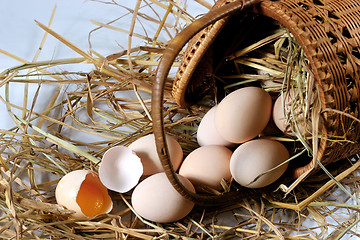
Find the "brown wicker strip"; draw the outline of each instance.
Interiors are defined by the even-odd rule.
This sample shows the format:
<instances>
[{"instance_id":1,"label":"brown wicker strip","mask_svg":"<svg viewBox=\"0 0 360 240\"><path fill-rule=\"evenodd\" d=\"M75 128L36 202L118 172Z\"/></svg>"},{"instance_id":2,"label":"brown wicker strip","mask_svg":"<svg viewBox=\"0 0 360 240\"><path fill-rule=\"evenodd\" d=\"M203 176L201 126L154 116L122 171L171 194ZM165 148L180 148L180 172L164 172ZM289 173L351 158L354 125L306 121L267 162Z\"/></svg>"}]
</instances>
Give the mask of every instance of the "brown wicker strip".
<instances>
[{"instance_id":1,"label":"brown wicker strip","mask_svg":"<svg viewBox=\"0 0 360 240\"><path fill-rule=\"evenodd\" d=\"M259 14L265 15L277 20L287 28L293 34L304 50L305 54L310 61L311 69L318 84L322 109L335 109L348 114L357 118L359 117L359 98L355 99L349 93L358 95L359 89L359 66L358 59L353 54L354 42L359 42L359 35L350 33L358 33L360 30L354 31L353 25L359 25L360 1L338 1L334 0L322 1L310 1L288 0L286 1L263 1L258 9ZM354 119L345 116L331 111L325 111L322 115L323 119L322 136L319 152L317 157L324 165L354 154L358 152L360 144L356 144L359 137L359 124L354 122ZM296 170L295 177L298 177L308 170L316 166L316 162L312 162L311 164ZM349 142L338 143L342 139ZM349 15L356 15L359 17L349 17ZM354 45L358 49L360 45Z\"/></svg>"},{"instance_id":2,"label":"brown wicker strip","mask_svg":"<svg viewBox=\"0 0 360 240\"><path fill-rule=\"evenodd\" d=\"M212 68L213 64L212 59L213 59L211 46L214 41L221 30L226 23L228 18L223 18L199 32L189 41L188 46L174 80L173 90L172 94L177 97L175 99L176 103L184 108L195 102L211 88L211 82L209 78L213 70ZM212 9L215 9L233 1L226 0L216 2ZM190 81L191 78L202 79L202 81Z\"/></svg>"}]
</instances>

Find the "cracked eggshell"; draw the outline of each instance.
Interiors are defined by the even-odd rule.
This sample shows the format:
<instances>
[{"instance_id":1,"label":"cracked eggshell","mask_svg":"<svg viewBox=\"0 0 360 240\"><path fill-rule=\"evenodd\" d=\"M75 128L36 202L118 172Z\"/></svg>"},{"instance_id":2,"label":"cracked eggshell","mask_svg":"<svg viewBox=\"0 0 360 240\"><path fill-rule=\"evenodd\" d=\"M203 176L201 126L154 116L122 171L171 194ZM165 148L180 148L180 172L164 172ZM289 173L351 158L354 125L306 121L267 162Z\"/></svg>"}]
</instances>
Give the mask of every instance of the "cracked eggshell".
<instances>
[{"instance_id":1,"label":"cracked eggshell","mask_svg":"<svg viewBox=\"0 0 360 240\"><path fill-rule=\"evenodd\" d=\"M157 153L155 142L155 138L154 134L150 134L145 136L138 139L128 146L133 150L140 158L143 165L143 176L147 176L152 175L156 173L163 172L163 168ZM183 159L183 151L180 145L175 138L167 134L165 134L170 157L174 170L177 171Z\"/></svg>"},{"instance_id":2,"label":"cracked eggshell","mask_svg":"<svg viewBox=\"0 0 360 240\"><path fill-rule=\"evenodd\" d=\"M71 216L77 219L84 219L88 217L91 217L110 212L113 206L112 200L108 194L107 189L101 182L99 178L97 173L89 170L76 170L69 173L62 177L58 183L55 191L55 195L57 203L75 212Z\"/></svg>"},{"instance_id":3,"label":"cracked eggshell","mask_svg":"<svg viewBox=\"0 0 360 240\"><path fill-rule=\"evenodd\" d=\"M140 159L130 148L123 146L117 146L111 148L106 151L102 158L99 168L99 176L103 184L109 189L118 192L123 193L127 192L137 185L141 176L143 172L143 167Z\"/></svg>"},{"instance_id":4,"label":"cracked eggshell","mask_svg":"<svg viewBox=\"0 0 360 240\"><path fill-rule=\"evenodd\" d=\"M193 202L185 198L179 193L174 188L169 181L165 173L161 172L148 177L136 186L131 196L132 205L135 211L144 218L154 222L163 223L174 222L183 218L190 213L194 206ZM177 174L180 181L186 188L195 193L194 187L190 181L184 177Z\"/></svg>"}]
</instances>

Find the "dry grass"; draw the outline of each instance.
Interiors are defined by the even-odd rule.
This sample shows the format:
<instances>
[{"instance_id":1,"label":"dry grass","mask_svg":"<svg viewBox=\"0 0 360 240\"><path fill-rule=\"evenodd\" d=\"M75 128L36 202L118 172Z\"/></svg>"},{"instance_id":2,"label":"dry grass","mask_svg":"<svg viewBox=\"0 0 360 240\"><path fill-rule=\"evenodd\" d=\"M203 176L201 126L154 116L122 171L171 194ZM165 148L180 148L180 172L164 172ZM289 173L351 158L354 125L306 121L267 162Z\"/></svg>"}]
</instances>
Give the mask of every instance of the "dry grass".
<instances>
[{"instance_id":1,"label":"dry grass","mask_svg":"<svg viewBox=\"0 0 360 240\"><path fill-rule=\"evenodd\" d=\"M328 174L321 172L308 178L289 193L285 199L280 190L269 196L251 196L242 202L218 209L203 209L197 206L188 217L176 223L160 224L149 222L136 215L131 207L129 195L110 194L116 203L115 209L109 214L86 220L68 219L69 211L56 204L54 190L59 179L68 172L78 169L96 169L103 153L109 148L116 145L127 145L152 131L150 95L156 67L166 44L158 39L162 33L169 39L181 28L180 22L189 23L196 17L187 13L186 6L168 1L160 2L153 0L146 2L138 0L135 8L128 11L133 16L130 25L121 29L112 25L113 21L108 23L93 22L98 26L94 31L104 28L122 32L129 42L127 50L105 57L91 48L90 52L80 49L47 26L38 22L40 27L79 54L81 58L63 59L38 62L36 57L31 61L26 61L2 50L3 54L16 59L23 65L9 69L0 75L1 87L5 89L5 97L0 99L7 109L14 122L14 128L0 130L0 206L2 213L0 217L0 238L9 239L194 239L228 239L237 237L243 239L336 239L360 236L357 227L360 220L359 184L357 155L352 159L346 159L335 165L328 167ZM166 89L166 130L176 137L187 154L197 146L194 135L201 117L210 106L196 105L188 109L181 109L174 103L171 94L171 78ZM255 51L258 46L251 46L230 57L237 63L271 73L267 75L255 75L243 73L239 76L227 76L224 81L235 78L243 79L225 87L228 91L244 80L256 81L269 80L270 75L290 81L292 76L284 77L288 65L282 61L275 61L281 52L275 51L273 56L268 55L266 63L254 58L238 58L246 52ZM11 83L22 84L26 92L29 85L37 86L38 90L33 98L25 95L22 106L11 102ZM94 70L87 74L80 73L54 72L53 66L85 63L94 65ZM55 90L45 110L36 112L40 90L50 86ZM137 20L158 25L158 29L153 36L133 32ZM280 32L258 44L277 43L280 47L285 32ZM159 19L145 12L155 6L164 8L165 14ZM146 39L149 43L139 47L130 46L134 37ZM283 87L283 81L277 86L266 89L277 94ZM303 149L312 144L307 139L297 139ZM197 0L199 4L209 7L209 2ZM167 21L167 17L173 17L174 21ZM335 176L333 181L328 176Z\"/></svg>"}]
</instances>

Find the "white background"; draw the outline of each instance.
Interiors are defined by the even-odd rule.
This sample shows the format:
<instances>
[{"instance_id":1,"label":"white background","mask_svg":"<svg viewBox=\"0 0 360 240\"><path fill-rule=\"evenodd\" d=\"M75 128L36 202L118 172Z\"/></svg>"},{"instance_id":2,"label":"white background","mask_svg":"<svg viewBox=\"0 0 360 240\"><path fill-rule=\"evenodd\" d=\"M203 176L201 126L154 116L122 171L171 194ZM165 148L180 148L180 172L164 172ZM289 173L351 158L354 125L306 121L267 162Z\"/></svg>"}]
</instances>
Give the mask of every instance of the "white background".
<instances>
[{"instance_id":1,"label":"white background","mask_svg":"<svg viewBox=\"0 0 360 240\"><path fill-rule=\"evenodd\" d=\"M50 28L52 29L84 51L88 51L89 47L88 38L89 32L97 27L89 21L94 20L105 23L118 17L121 13L120 8L113 5L90 1L74 1L34 0L30 1L24 0L3 0L0 4L0 49L4 50L16 56L29 62L33 61L34 56L38 50L45 33L35 22L36 20L43 24L48 25L53 10L56 6L55 16ZM81 56L60 42L52 36L48 35L37 61L46 61L54 59L71 58L79 57ZM94 48L102 54L106 55L121 50L122 46L115 42L120 39L123 43L124 38L118 32L106 30L95 32L92 43ZM24 89L23 84L16 84L12 83L10 86L10 98L12 103L21 106L22 102ZM12 58L0 53L0 73L6 69L23 64ZM78 71L88 72L94 67L87 64L78 64L76 65L64 65L57 67L56 71ZM53 89L44 89L44 84L41 88L40 97L42 100L37 102L36 109L40 111L45 107L52 94ZM14 124L7 113L4 104L0 104L0 128L8 128ZM31 100L37 88L37 84L30 84L29 92ZM4 97L5 87L0 88L0 94ZM136 1L125 1L128 3L133 3Z\"/></svg>"}]
</instances>

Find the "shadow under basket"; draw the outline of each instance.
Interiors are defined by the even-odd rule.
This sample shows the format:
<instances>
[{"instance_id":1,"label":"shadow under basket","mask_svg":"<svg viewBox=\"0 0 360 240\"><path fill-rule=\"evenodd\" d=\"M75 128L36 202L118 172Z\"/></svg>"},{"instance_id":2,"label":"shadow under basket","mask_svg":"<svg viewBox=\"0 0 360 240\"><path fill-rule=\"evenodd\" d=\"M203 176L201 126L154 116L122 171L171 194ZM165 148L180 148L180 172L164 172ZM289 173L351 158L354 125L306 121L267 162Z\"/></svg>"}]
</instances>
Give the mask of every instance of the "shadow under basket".
<instances>
[{"instance_id":1,"label":"shadow under basket","mask_svg":"<svg viewBox=\"0 0 360 240\"><path fill-rule=\"evenodd\" d=\"M221 0L216 3L209 13L197 20L179 33L169 45L164 54L159 66L153 93L152 105L153 109L154 131L158 153L170 182L184 196L201 205L221 205L243 197L238 192L232 193L225 193L220 196L194 194L186 190L177 179L170 163L164 138L163 113L163 96L165 82L173 61L184 46L188 44L174 81L173 90L173 96L179 106L186 108L197 102L214 87L214 82L209 76L213 75L219 63L218 58L213 50L213 44L222 37L221 31L228 26L233 23L232 18L237 15L252 14L266 17L278 22L292 34L301 47L308 60L309 69L315 80L320 105L319 110L319 134L316 145L316 156L304 166L298 167L290 173L294 180L293 188L306 177L320 169L318 162L324 165L358 154L360 149L359 137L360 131L359 117L360 59L360 1L356 0L283 0L225 1ZM249 189L248 195L255 190Z\"/></svg>"}]
</instances>

